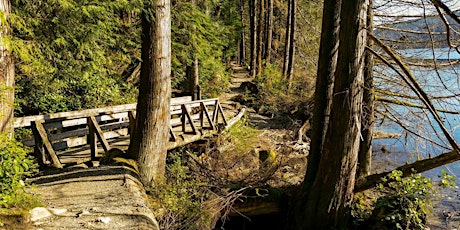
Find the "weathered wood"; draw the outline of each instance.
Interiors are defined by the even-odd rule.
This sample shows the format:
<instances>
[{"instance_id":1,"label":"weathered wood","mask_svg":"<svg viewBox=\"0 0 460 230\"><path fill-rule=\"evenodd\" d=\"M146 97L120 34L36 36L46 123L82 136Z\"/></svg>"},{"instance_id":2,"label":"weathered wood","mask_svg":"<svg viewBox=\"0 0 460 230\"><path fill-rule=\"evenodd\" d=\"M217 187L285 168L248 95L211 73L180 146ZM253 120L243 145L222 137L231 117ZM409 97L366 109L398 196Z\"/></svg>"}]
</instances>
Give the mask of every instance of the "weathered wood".
<instances>
[{"instance_id":1,"label":"weathered wood","mask_svg":"<svg viewBox=\"0 0 460 230\"><path fill-rule=\"evenodd\" d=\"M225 129L226 130L227 130L231 127L243 117L245 113L245 108L242 108L236 116L234 117L226 124Z\"/></svg>"},{"instance_id":2,"label":"weathered wood","mask_svg":"<svg viewBox=\"0 0 460 230\"><path fill-rule=\"evenodd\" d=\"M171 127L170 128L170 140L174 142L177 140L177 139Z\"/></svg>"},{"instance_id":3,"label":"weathered wood","mask_svg":"<svg viewBox=\"0 0 460 230\"><path fill-rule=\"evenodd\" d=\"M204 128L204 117L205 115L210 125L210 129L215 129L215 127L214 123L213 123L208 111L204 103L203 102L199 103L201 104L200 121L201 127Z\"/></svg>"},{"instance_id":4,"label":"weathered wood","mask_svg":"<svg viewBox=\"0 0 460 230\"><path fill-rule=\"evenodd\" d=\"M89 130L87 143L90 145L91 160L96 160L97 150L97 141L95 133L96 133L95 126L90 124L92 123L90 116L89 118L88 116L87 121Z\"/></svg>"},{"instance_id":5,"label":"weathered wood","mask_svg":"<svg viewBox=\"0 0 460 230\"><path fill-rule=\"evenodd\" d=\"M182 105L182 115L183 119L182 128L182 132L186 133L186 120L188 120L188 122L190 125L192 129L192 133L195 134L197 133L197 131L192 118L186 106L184 105Z\"/></svg>"},{"instance_id":6,"label":"weathered wood","mask_svg":"<svg viewBox=\"0 0 460 230\"><path fill-rule=\"evenodd\" d=\"M50 156L54 167L58 168L62 168L62 166L49 140L48 139L47 134L42 124L44 122L42 121L35 121L34 124L34 128L38 135L36 137L40 139L35 141L38 143L43 143L44 146L46 151L47 151Z\"/></svg>"},{"instance_id":7,"label":"weathered wood","mask_svg":"<svg viewBox=\"0 0 460 230\"><path fill-rule=\"evenodd\" d=\"M128 111L129 125L129 130L128 128L129 132L127 133L132 134L134 130L136 125L135 116L135 111Z\"/></svg>"},{"instance_id":8,"label":"weathered wood","mask_svg":"<svg viewBox=\"0 0 460 230\"><path fill-rule=\"evenodd\" d=\"M34 149L34 153L40 167L45 167L47 164L47 160L48 162L46 155L42 139L36 127L36 125L32 125L32 131L35 141L34 140L35 145Z\"/></svg>"},{"instance_id":9,"label":"weathered wood","mask_svg":"<svg viewBox=\"0 0 460 230\"><path fill-rule=\"evenodd\" d=\"M105 152L108 152L110 150L110 146L105 138L103 133L98 123L95 118L91 116L88 121L88 125L93 128L94 131L103 148Z\"/></svg>"},{"instance_id":10,"label":"weathered wood","mask_svg":"<svg viewBox=\"0 0 460 230\"><path fill-rule=\"evenodd\" d=\"M106 114L113 114L125 112L132 111L136 109L136 104L124 104L126 105L121 105L106 107L91 109L77 111L63 112L51 114L22 117L14 118L14 128L25 127L30 126L32 121L39 120L43 120L46 122L57 119L68 120L77 118L81 118L85 119L90 116L96 116ZM185 96L183 97L171 98L171 104L180 104L191 101L191 96Z\"/></svg>"}]
</instances>

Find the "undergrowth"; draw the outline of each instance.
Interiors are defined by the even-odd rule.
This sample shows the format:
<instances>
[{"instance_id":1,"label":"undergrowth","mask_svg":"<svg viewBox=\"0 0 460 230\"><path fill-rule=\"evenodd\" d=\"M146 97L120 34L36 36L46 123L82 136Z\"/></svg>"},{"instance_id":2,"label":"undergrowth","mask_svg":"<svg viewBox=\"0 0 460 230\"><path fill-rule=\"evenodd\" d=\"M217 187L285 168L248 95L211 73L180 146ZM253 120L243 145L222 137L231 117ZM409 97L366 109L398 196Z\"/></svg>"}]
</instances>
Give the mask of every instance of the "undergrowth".
<instances>
[{"instance_id":1,"label":"undergrowth","mask_svg":"<svg viewBox=\"0 0 460 230\"><path fill-rule=\"evenodd\" d=\"M405 178L402 177L402 172L395 170L384 179L384 183L388 183L387 185L379 184L373 192L360 193L355 196L355 200L353 214L360 228L365 229L425 229L427 219L427 215L432 209L432 204L431 199L436 190L433 186L431 179L423 177L421 174L413 174L409 177ZM449 178L444 176L448 180L444 183L448 183Z\"/></svg>"},{"instance_id":2,"label":"undergrowth","mask_svg":"<svg viewBox=\"0 0 460 230\"><path fill-rule=\"evenodd\" d=\"M38 206L38 198L25 191L26 185L24 181L25 177L30 176L37 171L37 167L32 158L27 153L23 146L18 142L10 138L8 134L4 133L0 133L0 215L14 215L25 212L25 210ZM0 226L4 224L0 220Z\"/></svg>"}]
</instances>

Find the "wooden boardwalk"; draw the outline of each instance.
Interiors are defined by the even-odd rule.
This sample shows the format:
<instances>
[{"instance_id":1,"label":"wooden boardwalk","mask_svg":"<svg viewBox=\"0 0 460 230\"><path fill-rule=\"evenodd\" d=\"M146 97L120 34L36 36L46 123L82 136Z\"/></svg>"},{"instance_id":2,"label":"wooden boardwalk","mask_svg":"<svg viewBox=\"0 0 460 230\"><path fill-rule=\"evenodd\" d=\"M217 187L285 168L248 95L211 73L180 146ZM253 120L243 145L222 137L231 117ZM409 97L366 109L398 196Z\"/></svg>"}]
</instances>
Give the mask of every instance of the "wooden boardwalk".
<instances>
[{"instance_id":1,"label":"wooden boardwalk","mask_svg":"<svg viewBox=\"0 0 460 230\"><path fill-rule=\"evenodd\" d=\"M52 166L58 168L90 161L96 161L112 148L127 149L129 145L129 134L135 125L136 103L116 106L60 113L14 118L14 128L32 129L33 138L22 140L24 146L34 147L34 152L40 166ZM218 98L195 101L191 101L191 97L180 97L171 99L171 108L170 139L168 149L172 149L213 135L230 125L225 116Z\"/></svg>"}]
</instances>

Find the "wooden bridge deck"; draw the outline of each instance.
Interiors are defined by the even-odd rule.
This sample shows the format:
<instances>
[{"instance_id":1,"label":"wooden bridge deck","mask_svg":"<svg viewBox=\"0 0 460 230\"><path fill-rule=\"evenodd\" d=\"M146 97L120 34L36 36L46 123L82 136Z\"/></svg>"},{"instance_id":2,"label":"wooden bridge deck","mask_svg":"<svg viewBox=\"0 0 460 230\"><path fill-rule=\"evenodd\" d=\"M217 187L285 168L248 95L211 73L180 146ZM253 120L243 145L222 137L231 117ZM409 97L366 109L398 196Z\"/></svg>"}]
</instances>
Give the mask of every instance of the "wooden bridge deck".
<instances>
[{"instance_id":1,"label":"wooden bridge deck","mask_svg":"<svg viewBox=\"0 0 460 230\"><path fill-rule=\"evenodd\" d=\"M112 148L127 149L129 145L129 134L135 125L135 115L136 103L116 106L59 113L15 118L14 127L19 128L31 129L34 138L27 138L22 141L25 146L33 147L40 166L53 166L59 169L70 164L77 164L89 161L96 161ZM171 137L167 149L173 149L215 134L233 123L233 121L228 122L218 98L196 101L192 101L190 97L180 97L171 99L171 111L170 133ZM242 113L237 116L241 117Z\"/></svg>"}]
</instances>

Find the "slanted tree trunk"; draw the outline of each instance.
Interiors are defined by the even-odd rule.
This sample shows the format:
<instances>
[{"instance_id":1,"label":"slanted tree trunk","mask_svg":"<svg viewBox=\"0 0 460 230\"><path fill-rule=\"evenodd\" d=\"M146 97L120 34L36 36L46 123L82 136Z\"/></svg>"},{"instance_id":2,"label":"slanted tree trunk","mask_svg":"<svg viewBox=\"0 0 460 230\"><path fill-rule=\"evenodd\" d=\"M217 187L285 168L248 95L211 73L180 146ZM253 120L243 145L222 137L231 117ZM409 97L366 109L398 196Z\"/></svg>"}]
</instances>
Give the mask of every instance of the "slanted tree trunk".
<instances>
[{"instance_id":1,"label":"slanted tree trunk","mask_svg":"<svg viewBox=\"0 0 460 230\"><path fill-rule=\"evenodd\" d=\"M369 175L371 170L372 150L372 138L373 134L374 114L374 97L373 74L373 63L374 61L373 54L367 51L365 54L364 80L363 103L363 121L361 129L362 140L361 140L359 156L358 169L358 179ZM369 3L367 15L367 29L368 33L372 33L373 29L373 17L372 0L369 0ZM374 42L370 39L367 39L367 47L372 47Z\"/></svg>"},{"instance_id":2,"label":"slanted tree trunk","mask_svg":"<svg viewBox=\"0 0 460 230\"><path fill-rule=\"evenodd\" d=\"M348 220L350 214L357 167L361 127L364 57L364 50L367 38L365 29L367 6L366 0L350 0L346 1L326 0L324 4L323 31L322 38L329 41L321 41L321 53L332 54L338 49L338 55L336 60L325 57L320 57L319 68L335 66L337 68L327 69L319 69L318 80L322 81L328 80L333 71L334 79L332 95L326 86L316 92L315 98L332 98L332 103L323 99L318 102L324 104L314 111L323 114L331 104L330 115L325 136L323 128L315 125L314 133L316 137L312 145L315 162L309 163L309 168L313 163L318 165L307 171L302 198L303 211L298 212L296 219L299 223L296 229L346 229L349 224ZM339 40L336 39L336 32L339 32ZM340 13L338 17L338 7L340 7ZM328 85L323 82L319 85ZM316 114L314 116L321 121Z\"/></svg>"},{"instance_id":3,"label":"slanted tree trunk","mask_svg":"<svg viewBox=\"0 0 460 230\"><path fill-rule=\"evenodd\" d=\"M139 92L137 108L136 128L131 138L129 150L129 154L137 160L142 181L147 186L152 186L155 181L164 177L165 171L167 147L169 138L170 116L171 84L171 35L170 4L170 0L145 1L142 17L142 61Z\"/></svg>"},{"instance_id":4,"label":"slanted tree trunk","mask_svg":"<svg viewBox=\"0 0 460 230\"><path fill-rule=\"evenodd\" d=\"M11 12L11 6L9 0L0 0L0 68L0 132L6 132L13 133L13 128L12 124L13 120L14 96L14 67L12 55L10 51L9 45L7 43L7 37L10 33L8 26L8 19Z\"/></svg>"},{"instance_id":5,"label":"slanted tree trunk","mask_svg":"<svg viewBox=\"0 0 460 230\"><path fill-rule=\"evenodd\" d=\"M250 0L249 3L250 3L249 7L250 13L250 40L251 38L250 47L250 73L251 77L255 78L257 71L256 73L256 68L257 62L256 64L257 52L256 46L257 44L257 30L256 32L257 26L257 19L256 10L257 0Z\"/></svg>"},{"instance_id":6,"label":"slanted tree trunk","mask_svg":"<svg viewBox=\"0 0 460 230\"><path fill-rule=\"evenodd\" d=\"M267 0L267 8L266 27L266 38L265 51L264 58L266 62L266 63L270 63L271 59L272 44L273 30L273 6L274 8L273 1L275 0Z\"/></svg>"}]
</instances>

